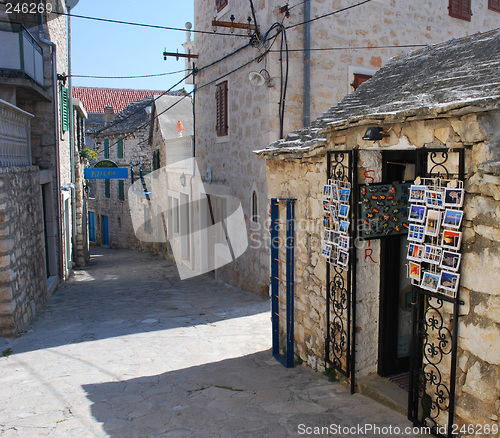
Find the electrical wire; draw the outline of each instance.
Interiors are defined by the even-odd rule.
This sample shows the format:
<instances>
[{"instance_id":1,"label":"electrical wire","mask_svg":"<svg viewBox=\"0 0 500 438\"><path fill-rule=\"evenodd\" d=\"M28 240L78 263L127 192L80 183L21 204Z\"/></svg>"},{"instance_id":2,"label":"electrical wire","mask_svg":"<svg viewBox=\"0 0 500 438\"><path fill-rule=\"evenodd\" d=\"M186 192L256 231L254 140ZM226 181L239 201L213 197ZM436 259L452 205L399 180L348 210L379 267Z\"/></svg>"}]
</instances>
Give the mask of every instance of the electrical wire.
<instances>
[{"instance_id":1,"label":"electrical wire","mask_svg":"<svg viewBox=\"0 0 500 438\"><path fill-rule=\"evenodd\" d=\"M307 50L314 51L330 51L343 50L378 49L403 48L426 47L429 45L427 44L409 44L407 45L396 45L374 46L355 46L339 47L321 48L299 49L289 49L289 52L303 52ZM270 53L279 53L279 50L271 50Z\"/></svg>"},{"instance_id":2,"label":"electrical wire","mask_svg":"<svg viewBox=\"0 0 500 438\"><path fill-rule=\"evenodd\" d=\"M127 76L105 76L83 75L75 75L73 74L69 75L64 76L69 77L101 79L130 79L141 78L156 77L176 74L180 73L184 73L189 70L187 69L177 71L154 74L139 75Z\"/></svg>"},{"instance_id":3,"label":"electrical wire","mask_svg":"<svg viewBox=\"0 0 500 438\"><path fill-rule=\"evenodd\" d=\"M350 6L343 8L339 9L323 15L315 17L309 20L299 23L287 26L286 29L291 29L320 19L346 11L357 7L365 4L373 0L365 0L363 1Z\"/></svg>"},{"instance_id":4,"label":"electrical wire","mask_svg":"<svg viewBox=\"0 0 500 438\"><path fill-rule=\"evenodd\" d=\"M165 26L156 25L141 23L118 20L87 16L70 13L59 12L53 11L53 14L68 16L72 18L77 18L109 23L129 25L133 26L149 28L165 30L170 30L187 32L189 30L185 28L180 28ZM211 35L230 36L243 37L247 38L247 35L230 33L221 33L208 31L196 30L191 29L190 32Z\"/></svg>"}]
</instances>

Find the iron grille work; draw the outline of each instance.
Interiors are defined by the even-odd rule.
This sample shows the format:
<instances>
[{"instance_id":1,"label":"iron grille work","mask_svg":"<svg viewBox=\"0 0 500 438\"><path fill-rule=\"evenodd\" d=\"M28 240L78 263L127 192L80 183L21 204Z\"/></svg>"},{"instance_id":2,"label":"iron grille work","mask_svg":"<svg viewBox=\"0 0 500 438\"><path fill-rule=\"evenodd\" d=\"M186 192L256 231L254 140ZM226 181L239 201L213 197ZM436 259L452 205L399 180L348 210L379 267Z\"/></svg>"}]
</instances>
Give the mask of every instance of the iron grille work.
<instances>
[{"instance_id":1,"label":"iron grille work","mask_svg":"<svg viewBox=\"0 0 500 438\"><path fill-rule=\"evenodd\" d=\"M408 418L417 426L430 426L437 437L452 436L452 426L454 422L458 329L459 306L464 303L459 299L459 289L455 295L445 296L413 285L413 321L410 364L410 383L408 405ZM427 178L457 179L463 181L464 177L464 149L450 150L423 149L418 151L417 174Z\"/></svg>"},{"instance_id":2,"label":"iron grille work","mask_svg":"<svg viewBox=\"0 0 500 438\"><path fill-rule=\"evenodd\" d=\"M326 317L327 327L325 350L326 363L347 377L351 378L351 392L354 392L355 334L355 300L356 292L355 285L356 255L354 249L354 240L357 221L357 209L351 207L357 204L356 186L357 180L355 170L357 166L356 160L357 156L357 151L337 151L327 153L327 181L334 180L349 183L351 190L349 214L349 254L347 266L332 265L328 262L326 267L327 305L327 313Z\"/></svg>"},{"instance_id":3,"label":"iron grille work","mask_svg":"<svg viewBox=\"0 0 500 438\"><path fill-rule=\"evenodd\" d=\"M294 284L295 218L295 199L272 198L271 203L271 295L273 356L287 368L294 366ZM280 208L286 207L286 219L284 223L280 218Z\"/></svg>"}]
</instances>

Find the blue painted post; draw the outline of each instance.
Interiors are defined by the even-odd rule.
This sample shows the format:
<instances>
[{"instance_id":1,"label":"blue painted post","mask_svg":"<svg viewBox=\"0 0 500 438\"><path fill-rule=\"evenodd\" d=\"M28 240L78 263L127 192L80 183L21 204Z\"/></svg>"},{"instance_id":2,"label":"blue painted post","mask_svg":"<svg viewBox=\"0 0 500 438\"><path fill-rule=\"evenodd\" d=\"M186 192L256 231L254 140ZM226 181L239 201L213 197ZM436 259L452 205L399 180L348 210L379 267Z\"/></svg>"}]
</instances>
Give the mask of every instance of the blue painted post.
<instances>
[{"instance_id":1,"label":"blue painted post","mask_svg":"<svg viewBox=\"0 0 500 438\"><path fill-rule=\"evenodd\" d=\"M272 198L271 201L271 300L272 322L272 332L273 354L274 357L279 360L280 356L279 351L279 302L278 298L279 294L279 284L278 280L279 276L279 267L278 263L279 249L279 207L277 198Z\"/></svg>"}]
</instances>

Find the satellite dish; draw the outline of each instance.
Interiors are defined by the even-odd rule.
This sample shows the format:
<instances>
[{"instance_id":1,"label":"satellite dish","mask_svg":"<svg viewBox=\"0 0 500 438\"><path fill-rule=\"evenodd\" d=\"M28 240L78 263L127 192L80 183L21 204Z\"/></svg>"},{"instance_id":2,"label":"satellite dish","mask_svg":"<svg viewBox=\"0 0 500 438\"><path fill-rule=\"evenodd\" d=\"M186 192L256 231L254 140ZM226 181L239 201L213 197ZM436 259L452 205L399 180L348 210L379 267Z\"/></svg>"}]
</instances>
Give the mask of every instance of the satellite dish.
<instances>
[{"instance_id":1,"label":"satellite dish","mask_svg":"<svg viewBox=\"0 0 500 438\"><path fill-rule=\"evenodd\" d=\"M66 6L70 9L72 9L78 4L79 0L66 0Z\"/></svg>"},{"instance_id":2,"label":"satellite dish","mask_svg":"<svg viewBox=\"0 0 500 438\"><path fill-rule=\"evenodd\" d=\"M258 72L254 71L249 73L248 78L251 84L251 85L256 87L264 85L266 81L263 75Z\"/></svg>"}]
</instances>

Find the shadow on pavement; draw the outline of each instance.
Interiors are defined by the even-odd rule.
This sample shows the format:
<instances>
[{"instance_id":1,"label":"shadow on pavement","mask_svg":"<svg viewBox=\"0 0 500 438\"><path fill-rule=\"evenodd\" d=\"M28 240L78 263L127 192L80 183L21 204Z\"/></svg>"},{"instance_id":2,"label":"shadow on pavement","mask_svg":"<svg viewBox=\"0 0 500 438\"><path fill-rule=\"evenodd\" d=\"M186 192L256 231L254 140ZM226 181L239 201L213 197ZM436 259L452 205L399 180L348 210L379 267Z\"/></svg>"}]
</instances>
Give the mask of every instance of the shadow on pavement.
<instances>
[{"instance_id":1,"label":"shadow on pavement","mask_svg":"<svg viewBox=\"0 0 500 438\"><path fill-rule=\"evenodd\" d=\"M0 348L12 347L13 354L70 344L181 327L186 327L261 313L269 311L269 301L253 294L225 285L206 275L180 281L175 264L150 254L132 250L117 250L93 247L91 263L84 269L75 271L74 276L57 290L28 332L15 339L0 338Z\"/></svg>"}]
</instances>

